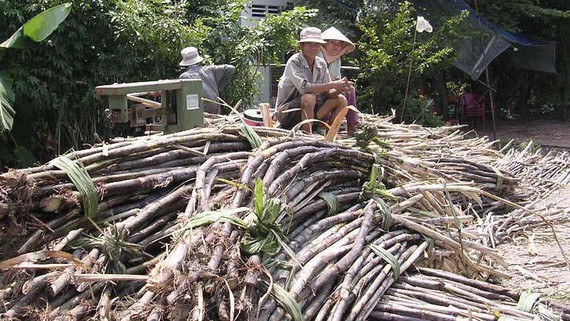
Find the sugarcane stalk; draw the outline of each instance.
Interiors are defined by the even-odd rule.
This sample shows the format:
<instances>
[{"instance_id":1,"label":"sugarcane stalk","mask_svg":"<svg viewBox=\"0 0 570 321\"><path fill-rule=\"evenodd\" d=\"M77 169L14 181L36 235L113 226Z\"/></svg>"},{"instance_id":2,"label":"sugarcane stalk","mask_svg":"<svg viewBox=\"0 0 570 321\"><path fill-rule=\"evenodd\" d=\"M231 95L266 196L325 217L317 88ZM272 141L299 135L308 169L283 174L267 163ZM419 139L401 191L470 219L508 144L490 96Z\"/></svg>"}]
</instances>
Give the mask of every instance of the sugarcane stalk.
<instances>
[{"instance_id":1,"label":"sugarcane stalk","mask_svg":"<svg viewBox=\"0 0 570 321\"><path fill-rule=\"evenodd\" d=\"M497 300L509 302L514 302L514 299L506 295L488 291L462 283L457 282L449 280L446 282L440 278L430 277L424 274L421 278L417 275L410 276L402 276L400 280L414 286L422 287L434 290L444 290L444 284L453 284L454 286L463 288L464 290L482 297L486 298L490 300Z\"/></svg>"},{"instance_id":2,"label":"sugarcane stalk","mask_svg":"<svg viewBox=\"0 0 570 321\"><path fill-rule=\"evenodd\" d=\"M308 217L321 212L328 213L328 206L326 201L319 199L313 201L308 204L303 208L297 211L293 217L291 227L294 227L298 224L302 224ZM355 201L359 199L361 193L358 191L346 190L348 191L341 191L340 194L335 194L340 206L339 211L345 210L344 206L345 204L350 206L354 204Z\"/></svg>"},{"instance_id":3,"label":"sugarcane stalk","mask_svg":"<svg viewBox=\"0 0 570 321\"><path fill-rule=\"evenodd\" d=\"M288 166L301 155L315 152L319 149L317 147L309 145L299 146L296 148L292 148L286 149L276 154L274 158L268 168L263 178L265 188L268 187L269 183L273 181L279 172L282 171L284 167Z\"/></svg>"},{"instance_id":4,"label":"sugarcane stalk","mask_svg":"<svg viewBox=\"0 0 570 321\"><path fill-rule=\"evenodd\" d=\"M224 244L225 239L229 238L233 230L233 225L227 221L223 225L220 238L224 241L218 243L213 249L212 254L208 263L208 267L212 270L217 270L220 264L222 258L223 252L226 246Z\"/></svg>"},{"instance_id":5,"label":"sugarcane stalk","mask_svg":"<svg viewBox=\"0 0 570 321\"><path fill-rule=\"evenodd\" d=\"M122 222L117 223L116 227L118 231L127 230L132 231L151 220L157 215L163 211L178 207L183 201L181 196L186 195L192 188L192 186L184 185L162 198L144 207L136 216L132 216Z\"/></svg>"},{"instance_id":6,"label":"sugarcane stalk","mask_svg":"<svg viewBox=\"0 0 570 321\"><path fill-rule=\"evenodd\" d=\"M321 286L325 283L328 282L336 276L345 273L358 257L361 253L364 247L367 236L372 226L372 218L376 207L374 201L369 201L363 212L364 217L358 234L353 242L353 246L347 255L346 255L333 265L330 265L323 270L316 279L312 282L310 287L314 291L318 291Z\"/></svg>"},{"instance_id":7,"label":"sugarcane stalk","mask_svg":"<svg viewBox=\"0 0 570 321\"><path fill-rule=\"evenodd\" d=\"M370 313L373 309L376 304L380 301L381 297L385 292L390 285L394 283L394 278L385 278L381 284L376 288L373 282L371 289L376 289L372 292L373 294L370 300L364 303L363 308L359 313L359 314L356 318L357 321L365 320ZM400 267L400 274L405 272L410 266L418 260L418 259L428 247L428 243L424 241L421 245L417 246L413 246L403 253L400 259L404 259ZM393 270L389 273L393 274L395 272ZM407 254L413 250L413 252L409 255Z\"/></svg>"},{"instance_id":8,"label":"sugarcane stalk","mask_svg":"<svg viewBox=\"0 0 570 321\"><path fill-rule=\"evenodd\" d=\"M142 312L145 308L151 301L155 295L155 293L151 291L146 290L141 298L126 310L119 314L116 318L116 320L127 321L131 321L133 317Z\"/></svg>"},{"instance_id":9,"label":"sugarcane stalk","mask_svg":"<svg viewBox=\"0 0 570 321\"><path fill-rule=\"evenodd\" d=\"M103 290L99 299L99 301L97 305L97 313L100 321L110 321L111 319L111 303L112 287L108 283L105 288Z\"/></svg>"},{"instance_id":10,"label":"sugarcane stalk","mask_svg":"<svg viewBox=\"0 0 570 321\"><path fill-rule=\"evenodd\" d=\"M72 279L73 275L76 270L75 268L67 268L62 272L58 278L53 281L50 285L50 296L54 297L58 295L69 283ZM98 249L93 249L85 256L81 260L85 265L86 267L91 268L95 263L99 257L100 253Z\"/></svg>"},{"instance_id":11,"label":"sugarcane stalk","mask_svg":"<svg viewBox=\"0 0 570 321\"><path fill-rule=\"evenodd\" d=\"M161 216L155 219L152 223L132 234L128 237L128 241L132 243L137 243L142 240L146 238L154 232L158 230L176 219L177 215L176 211L172 211ZM180 204L179 209L182 208L183 204Z\"/></svg>"},{"instance_id":12,"label":"sugarcane stalk","mask_svg":"<svg viewBox=\"0 0 570 321\"><path fill-rule=\"evenodd\" d=\"M309 219L304 221L304 223L296 228L288 235L291 239L290 246L295 243L301 244L310 238L336 225L352 220L361 215L361 207L363 207L362 203L357 203L351 208L332 216L317 219L313 216L312 218L315 218L315 221Z\"/></svg>"},{"instance_id":13,"label":"sugarcane stalk","mask_svg":"<svg viewBox=\"0 0 570 321\"><path fill-rule=\"evenodd\" d=\"M359 311L360 307L364 303L359 303L360 300L365 301L373 294L366 288L371 286L371 284L377 280L381 281L388 274L388 270L391 268L390 265L384 262L384 264L379 264L381 258L377 256L369 263L364 266L364 271L359 271L357 275L357 281L351 291L351 299L356 298L356 302L352 304L349 316L350 317L354 318ZM396 244L393 248L396 252L390 251L394 256L397 259L408 249L400 244ZM362 296L368 296L365 298Z\"/></svg>"},{"instance_id":14,"label":"sugarcane stalk","mask_svg":"<svg viewBox=\"0 0 570 321\"><path fill-rule=\"evenodd\" d=\"M446 315L453 316L455 321L459 317L470 318L474 317L481 320L488 321L496 320L496 316L491 313L476 312L469 310L464 311L452 306L447 307L429 304L426 304L420 301L411 301L409 297L403 297L399 299L391 295L384 295L382 301L376 306L374 311L371 314L375 311L387 311L380 307L386 303L391 304L396 304L403 307L415 310L429 311Z\"/></svg>"},{"instance_id":15,"label":"sugarcane stalk","mask_svg":"<svg viewBox=\"0 0 570 321\"><path fill-rule=\"evenodd\" d=\"M89 291L85 291L76 295L72 297L66 302L61 305L56 309L49 313L49 317L54 318L61 313L65 311L71 310L75 307L81 304L83 301L88 300L93 296L97 297L105 286L105 283L101 282L102 283L96 283L91 286Z\"/></svg>"},{"instance_id":16,"label":"sugarcane stalk","mask_svg":"<svg viewBox=\"0 0 570 321\"><path fill-rule=\"evenodd\" d=\"M311 301L303 310L303 317L307 320L324 320L324 315L325 317L333 306L334 300L328 299L331 297L335 297L337 292L336 288L331 294L331 290L333 286L332 282L326 285L321 291L317 292L315 297Z\"/></svg>"},{"instance_id":17,"label":"sugarcane stalk","mask_svg":"<svg viewBox=\"0 0 570 321\"><path fill-rule=\"evenodd\" d=\"M386 312L399 315L404 315L409 316L423 320L444 321L456 321L456 317L452 315L440 313L423 309L411 308L392 303L379 303L376 307L376 311Z\"/></svg>"},{"instance_id":18,"label":"sugarcane stalk","mask_svg":"<svg viewBox=\"0 0 570 321\"><path fill-rule=\"evenodd\" d=\"M396 314L380 311L373 311L369 316L369 321L374 321L378 320L379 321L383 320L400 321L424 321L424 319L418 318L413 317L403 316Z\"/></svg>"}]
</instances>

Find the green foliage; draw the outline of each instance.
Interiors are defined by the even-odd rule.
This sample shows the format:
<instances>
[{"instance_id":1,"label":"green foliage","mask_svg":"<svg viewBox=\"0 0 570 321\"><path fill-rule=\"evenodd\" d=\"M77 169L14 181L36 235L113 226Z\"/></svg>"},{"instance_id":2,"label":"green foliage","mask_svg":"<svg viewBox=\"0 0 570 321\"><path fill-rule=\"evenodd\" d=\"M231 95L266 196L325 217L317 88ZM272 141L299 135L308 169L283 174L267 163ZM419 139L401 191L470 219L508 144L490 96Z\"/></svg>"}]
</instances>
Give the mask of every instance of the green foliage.
<instances>
[{"instance_id":1,"label":"green foliage","mask_svg":"<svg viewBox=\"0 0 570 321\"><path fill-rule=\"evenodd\" d=\"M1 68L10 71L15 99L12 138L0 137L0 144L12 153L0 155L0 166L28 166L32 164L18 157L18 150L32 151L34 160L46 161L70 148L80 149L94 141L96 133L105 138L107 127L104 112L107 104L93 91L96 86L105 84L177 78L182 71L178 65L181 48L195 45L206 59L205 63L230 63L236 65L236 73L222 97L233 106L240 99L247 108L253 102L257 88L257 65L278 61L294 44L294 38L301 23L309 19L314 12L300 8L269 19L251 28L240 24L245 1L209 0L168 1L160 0L97 0L91 1L73 0L73 11L48 40L21 50L16 54L6 50ZM8 30L15 30L32 16L50 7L60 4L62 0L7 0L0 2L0 39L9 38ZM4 106L11 93L0 95L0 103ZM11 122L12 113L6 113L5 122ZM3 78L1 87L11 80Z\"/></svg>"},{"instance_id":2,"label":"green foliage","mask_svg":"<svg viewBox=\"0 0 570 321\"><path fill-rule=\"evenodd\" d=\"M293 47L298 28L307 20L314 15L314 11L301 7L297 7L289 11L284 12L279 15L271 16L255 25L249 27L241 25L241 16L248 1L241 0L231 4L219 16L205 17L200 20L209 29L208 36L200 46L207 62L215 64L223 64L228 63L237 67L233 77L234 81L230 81L222 96L231 105L235 105L240 99L244 107L251 107L258 92L259 67L273 63L279 63L284 54Z\"/></svg>"},{"instance_id":3,"label":"green foliage","mask_svg":"<svg viewBox=\"0 0 570 321\"><path fill-rule=\"evenodd\" d=\"M369 111L386 113L393 108L400 113L405 94L406 83L409 76L413 88L421 86L422 82L436 75L446 68L450 68L453 60L453 45L459 39L453 36L463 17L450 17L439 25L434 25L434 33L415 33L415 25L417 12L410 2L403 2L395 13L388 11L377 11L369 10L362 15L359 27L363 33L359 47L366 54L362 57L361 68L368 71L359 74L358 83L360 90L361 106L365 105ZM412 97L417 97L416 90L412 90ZM412 121L415 117L406 117L407 121Z\"/></svg>"},{"instance_id":4,"label":"green foliage","mask_svg":"<svg viewBox=\"0 0 570 321\"><path fill-rule=\"evenodd\" d=\"M340 0L332 1L310 0L303 1L303 5L309 8L318 10L318 12L314 19L311 19L310 25L318 27L324 30L333 26L340 29L350 39L356 40L359 36L359 32L356 24L359 12L365 7L367 1L361 0Z\"/></svg>"},{"instance_id":5,"label":"green foliage","mask_svg":"<svg viewBox=\"0 0 570 321\"><path fill-rule=\"evenodd\" d=\"M83 207L83 211L86 218L96 226L93 220L97 212L98 208L99 200L96 188L84 165L78 162L74 162L65 156L61 156L51 161L49 164L55 166L55 167L64 171L70 179L78 191L80 195Z\"/></svg>"},{"instance_id":6,"label":"green foliage","mask_svg":"<svg viewBox=\"0 0 570 321\"><path fill-rule=\"evenodd\" d=\"M122 82L155 80L169 78L178 78L177 64L180 59L180 50L187 46L199 45L207 36L208 29L202 27L201 22L197 22L196 25L190 25L185 17L186 11L183 3L173 3L169 1L157 0L130 0L128 1L116 1L116 7L107 12L113 26L111 40L117 43L116 48L110 48L110 55L104 55L99 63L103 66L109 66L113 69L103 69L106 78L113 77L118 79Z\"/></svg>"},{"instance_id":7,"label":"green foliage","mask_svg":"<svg viewBox=\"0 0 570 321\"><path fill-rule=\"evenodd\" d=\"M45 40L67 17L71 10L71 3L66 3L45 10L28 21L11 35L7 40L0 44L0 51L10 48L25 48L28 39L32 41L39 42ZM11 131L13 124L13 119L15 112L12 106L14 99L14 94L12 90L13 81L8 73L4 71L0 71L0 134L6 130Z\"/></svg>"},{"instance_id":8,"label":"green foliage","mask_svg":"<svg viewBox=\"0 0 570 321\"><path fill-rule=\"evenodd\" d=\"M409 123L419 124L426 127L435 127L445 125L440 115L438 115L434 110L433 99L428 99L421 97L410 99L407 100L405 109L403 111L403 120Z\"/></svg>"}]
</instances>

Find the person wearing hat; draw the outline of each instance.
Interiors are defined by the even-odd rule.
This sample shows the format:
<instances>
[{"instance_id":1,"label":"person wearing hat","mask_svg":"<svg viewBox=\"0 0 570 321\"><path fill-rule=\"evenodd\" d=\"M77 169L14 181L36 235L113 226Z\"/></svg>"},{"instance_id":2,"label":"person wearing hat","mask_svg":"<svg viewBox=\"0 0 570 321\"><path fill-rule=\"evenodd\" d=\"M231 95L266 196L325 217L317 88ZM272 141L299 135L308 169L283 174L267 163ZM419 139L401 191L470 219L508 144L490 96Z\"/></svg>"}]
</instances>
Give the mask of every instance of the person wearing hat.
<instances>
[{"instance_id":1,"label":"person wearing hat","mask_svg":"<svg viewBox=\"0 0 570 321\"><path fill-rule=\"evenodd\" d=\"M186 47L181 52L182 60L179 64L180 66L187 67L186 71L179 76L180 79L198 79L202 80L202 86L203 90L202 97L214 101L218 101L220 91L224 90L235 70L235 66L227 64L221 65L213 65L203 66L199 64L204 60L199 54L197 48L193 47ZM214 102L203 100L204 112L215 114L220 114L220 105Z\"/></svg>"},{"instance_id":2,"label":"person wearing hat","mask_svg":"<svg viewBox=\"0 0 570 321\"><path fill-rule=\"evenodd\" d=\"M326 42L320 54L320 56L324 58L327 63L331 77L333 80L342 78L341 71L341 57L346 54L353 52L355 49L354 43L338 30L334 27L330 27L322 33L322 37ZM349 110L346 117L347 121L347 128L348 134L353 134L359 126L358 114L353 110ZM350 84L349 89L343 93L347 99L348 105L356 107L356 95L354 86Z\"/></svg>"},{"instance_id":3,"label":"person wearing hat","mask_svg":"<svg viewBox=\"0 0 570 321\"><path fill-rule=\"evenodd\" d=\"M288 59L282 76L278 84L278 88L275 117L283 128L291 128L303 120L308 119L323 119L328 116L331 123L342 109L347 106L346 98L339 93L347 89L349 84L346 78L332 81L325 60L317 56L325 43L321 36L321 30L314 27L309 27L301 30L298 45L301 51L293 55ZM308 123L301 126L306 133L312 133L312 125Z\"/></svg>"}]
</instances>

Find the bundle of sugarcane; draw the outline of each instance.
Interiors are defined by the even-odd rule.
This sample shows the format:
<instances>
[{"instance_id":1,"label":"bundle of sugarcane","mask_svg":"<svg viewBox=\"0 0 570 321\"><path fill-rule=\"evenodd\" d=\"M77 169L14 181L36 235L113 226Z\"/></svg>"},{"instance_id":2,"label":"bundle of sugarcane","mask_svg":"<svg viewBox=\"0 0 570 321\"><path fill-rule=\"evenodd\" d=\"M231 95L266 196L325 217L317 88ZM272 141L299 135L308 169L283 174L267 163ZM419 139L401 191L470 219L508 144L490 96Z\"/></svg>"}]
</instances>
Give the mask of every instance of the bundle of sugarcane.
<instances>
[{"instance_id":1,"label":"bundle of sugarcane","mask_svg":"<svg viewBox=\"0 0 570 321\"><path fill-rule=\"evenodd\" d=\"M496 273L489 264L500 261L500 257L461 227L473 219L465 205L467 200L483 205L482 195L495 202L502 199L483 189L489 187L480 181L453 179L453 168L459 163L446 160L458 156L442 150L447 163L429 173L430 181L402 159L413 154L403 155L396 138L389 147L380 140L356 141L364 150L353 148L354 139L333 143L304 135L289 137L289 133L274 129L239 130L224 123L223 128L204 129L138 139L69 154L43 166L11 172L0 177L3 218L11 224L11 234L3 233L3 241L22 255L0 263L0 268L17 272L3 274L0 295L4 317L53 317L62 314L71 319L83 319L88 316L113 319L187 319L204 320L265 319L280 320L286 312L297 319L304 314L307 319L365 319L396 278L424 255L429 255L428 245L433 241L437 250L462 263L466 270L489 274ZM434 149L415 158L424 164L434 164ZM417 126L412 126L408 139L428 139ZM507 180L506 185L517 184L516 179ZM445 141L443 131L436 138Z\"/></svg>"},{"instance_id":2,"label":"bundle of sugarcane","mask_svg":"<svg viewBox=\"0 0 570 321\"><path fill-rule=\"evenodd\" d=\"M426 268L418 268L417 270L402 276L397 281L386 293L370 315L369 320L394 320L409 321L432 320L453 321L461 319L470 320L534 320L540 319L549 320L560 320L561 312L556 313L546 308L545 303L538 300L538 296L525 293L516 293L500 286L481 281L470 279L444 271Z\"/></svg>"},{"instance_id":3,"label":"bundle of sugarcane","mask_svg":"<svg viewBox=\"0 0 570 321\"><path fill-rule=\"evenodd\" d=\"M81 291L71 286L87 268L92 273L140 273L160 262L171 235L180 230L187 217L214 208L230 206L234 197L239 205L241 170L246 175L260 175L260 168L267 171L266 177L274 176L274 190L281 191L280 183L288 183L283 174L301 177L309 186L298 186L283 195L291 209L305 207L305 216L327 207L325 202L308 202L317 192L330 190L329 197L335 197L339 209L359 197L359 178L365 178L373 160L372 156L346 147L302 138L293 139L285 137L266 140L264 153L245 166L245 162L252 152L249 144L235 128L224 131L201 130L112 145L93 150L74 153L44 166L11 172L3 176L5 184L3 188L5 200L12 200L6 218L26 229L27 233L3 235L11 247L23 255L3 263L2 267L16 265L20 268L59 268L63 266L36 265L31 262L38 260L63 258L71 260L63 271L59 270L22 279L19 283L9 283L2 295L5 302L10 302L5 315L11 317L20 314L31 300L43 293L51 308L66 308L79 301L78 291L86 295L85 288L78 285ZM74 164L81 164L97 187L97 196L101 201L89 215L88 199L83 197L86 193L71 190L80 183L74 180L69 169ZM315 162L308 160L300 161L298 166L309 166L298 173L281 171L291 160L311 151L316 155ZM24 225L31 216L43 224L38 230ZM273 157L272 152L283 151L282 156L269 167L264 158ZM102 290L107 279L103 278L95 287ZM102 158L109 159L103 167L99 162ZM21 291L24 297L9 298ZM212 243L217 240L216 233L211 232ZM84 311L85 306L76 306L78 311ZM329 166L325 170L321 169L323 162ZM302 223L301 218L290 226ZM21 196L20 190L26 190L27 194ZM73 255L63 255L65 249ZM67 170L56 170L57 165ZM33 186L29 190L21 186ZM184 209L186 214L178 215ZM276 131L268 131L268 136Z\"/></svg>"},{"instance_id":4,"label":"bundle of sugarcane","mask_svg":"<svg viewBox=\"0 0 570 321\"><path fill-rule=\"evenodd\" d=\"M511 149L507 149L503 157L497 159L497 167L502 170L506 170L513 173L522 180L524 189L520 192L528 203L538 199L542 199L553 191L559 188L570 184L570 154L566 151L552 151L545 152L541 149L536 147L531 141L524 146L521 150Z\"/></svg>"}]
</instances>

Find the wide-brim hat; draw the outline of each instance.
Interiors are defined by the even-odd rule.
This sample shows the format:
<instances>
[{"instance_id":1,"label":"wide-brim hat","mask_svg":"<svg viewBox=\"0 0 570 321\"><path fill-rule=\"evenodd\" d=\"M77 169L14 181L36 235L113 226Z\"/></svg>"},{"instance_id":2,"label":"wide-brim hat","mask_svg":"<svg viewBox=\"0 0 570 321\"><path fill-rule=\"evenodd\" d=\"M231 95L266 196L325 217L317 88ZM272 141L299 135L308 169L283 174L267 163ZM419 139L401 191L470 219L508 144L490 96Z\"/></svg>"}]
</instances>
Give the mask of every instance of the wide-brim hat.
<instances>
[{"instance_id":1,"label":"wide-brim hat","mask_svg":"<svg viewBox=\"0 0 570 321\"><path fill-rule=\"evenodd\" d=\"M344 34L334 27L330 27L322 33L322 37L325 41L330 40L337 40L341 41L345 43L349 46L347 53L349 53L355 50L355 45L351 40L347 38Z\"/></svg>"},{"instance_id":2,"label":"wide-brim hat","mask_svg":"<svg viewBox=\"0 0 570 321\"><path fill-rule=\"evenodd\" d=\"M182 57L182 61L178 64L181 66L188 66L196 64L202 61L203 61L203 59L199 54L197 48L193 47L185 47L181 52Z\"/></svg>"},{"instance_id":3,"label":"wide-brim hat","mask_svg":"<svg viewBox=\"0 0 570 321\"><path fill-rule=\"evenodd\" d=\"M324 44L327 42L323 40L323 39L321 35L321 31L319 28L313 27L309 27L302 29L300 33L300 37L299 41L297 41L298 45L300 43L306 43L308 42Z\"/></svg>"}]
</instances>

